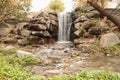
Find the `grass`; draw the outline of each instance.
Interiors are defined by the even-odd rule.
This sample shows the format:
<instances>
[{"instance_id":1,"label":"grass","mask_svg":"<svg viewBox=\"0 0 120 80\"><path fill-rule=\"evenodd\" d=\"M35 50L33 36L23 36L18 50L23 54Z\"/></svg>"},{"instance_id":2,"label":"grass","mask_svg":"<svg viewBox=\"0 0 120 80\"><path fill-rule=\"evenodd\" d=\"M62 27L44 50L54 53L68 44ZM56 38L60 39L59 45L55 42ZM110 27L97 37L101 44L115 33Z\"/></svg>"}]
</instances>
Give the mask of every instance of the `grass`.
<instances>
[{"instance_id":1,"label":"grass","mask_svg":"<svg viewBox=\"0 0 120 80\"><path fill-rule=\"evenodd\" d=\"M66 76L67 75L63 76L58 76L60 77L57 76L53 78L49 78L48 80L120 80L120 75L116 73L114 73L107 71L105 71L101 72L103 71L99 72L92 72L82 71L84 72L80 72L74 75Z\"/></svg>"}]
</instances>

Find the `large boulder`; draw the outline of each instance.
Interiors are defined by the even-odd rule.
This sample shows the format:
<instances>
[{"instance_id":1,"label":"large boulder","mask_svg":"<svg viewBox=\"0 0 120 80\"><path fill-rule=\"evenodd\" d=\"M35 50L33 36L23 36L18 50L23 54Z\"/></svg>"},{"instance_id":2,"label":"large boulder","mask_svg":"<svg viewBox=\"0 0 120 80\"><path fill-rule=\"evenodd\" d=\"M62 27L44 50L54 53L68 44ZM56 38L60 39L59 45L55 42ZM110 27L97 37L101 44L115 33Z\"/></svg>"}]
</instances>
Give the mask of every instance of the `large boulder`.
<instances>
[{"instance_id":1,"label":"large boulder","mask_svg":"<svg viewBox=\"0 0 120 80\"><path fill-rule=\"evenodd\" d=\"M119 43L120 43L120 40L116 34L112 33L108 33L103 35L102 35L100 39L100 42L101 46L113 46Z\"/></svg>"}]
</instances>

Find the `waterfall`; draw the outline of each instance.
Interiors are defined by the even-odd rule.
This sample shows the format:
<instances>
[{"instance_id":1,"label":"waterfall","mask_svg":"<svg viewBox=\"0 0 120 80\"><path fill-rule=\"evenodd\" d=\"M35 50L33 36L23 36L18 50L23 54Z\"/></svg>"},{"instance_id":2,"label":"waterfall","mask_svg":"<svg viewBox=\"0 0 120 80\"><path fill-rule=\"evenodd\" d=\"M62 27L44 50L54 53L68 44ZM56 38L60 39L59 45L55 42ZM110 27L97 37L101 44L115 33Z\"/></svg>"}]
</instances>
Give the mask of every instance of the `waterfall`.
<instances>
[{"instance_id":1,"label":"waterfall","mask_svg":"<svg viewBox=\"0 0 120 80\"><path fill-rule=\"evenodd\" d=\"M58 43L70 43L70 30L72 21L71 17L71 13L69 12L61 12L63 13L58 13L59 29L58 30Z\"/></svg>"}]
</instances>

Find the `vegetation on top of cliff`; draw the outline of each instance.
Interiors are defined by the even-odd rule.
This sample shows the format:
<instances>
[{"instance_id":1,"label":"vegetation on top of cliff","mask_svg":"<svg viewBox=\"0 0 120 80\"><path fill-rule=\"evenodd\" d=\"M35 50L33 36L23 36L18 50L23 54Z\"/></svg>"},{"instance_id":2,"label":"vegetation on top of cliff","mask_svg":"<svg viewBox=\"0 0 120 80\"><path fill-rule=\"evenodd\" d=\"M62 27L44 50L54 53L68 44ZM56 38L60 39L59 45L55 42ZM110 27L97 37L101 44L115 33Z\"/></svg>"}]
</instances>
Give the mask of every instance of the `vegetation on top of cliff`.
<instances>
[{"instance_id":1,"label":"vegetation on top of cliff","mask_svg":"<svg viewBox=\"0 0 120 80\"><path fill-rule=\"evenodd\" d=\"M64 11L65 8L63 2L62 4L61 0L52 0L50 4L49 5L50 9L55 12L60 12Z\"/></svg>"}]
</instances>

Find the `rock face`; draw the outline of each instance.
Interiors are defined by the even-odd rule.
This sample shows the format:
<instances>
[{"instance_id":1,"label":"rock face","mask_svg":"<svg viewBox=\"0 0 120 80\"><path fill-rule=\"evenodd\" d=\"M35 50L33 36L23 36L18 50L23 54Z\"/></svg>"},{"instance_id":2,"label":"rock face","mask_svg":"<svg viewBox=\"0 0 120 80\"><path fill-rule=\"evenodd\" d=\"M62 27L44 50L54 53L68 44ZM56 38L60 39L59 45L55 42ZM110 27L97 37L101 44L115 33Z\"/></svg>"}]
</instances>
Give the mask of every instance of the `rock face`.
<instances>
[{"instance_id":1,"label":"rock face","mask_svg":"<svg viewBox=\"0 0 120 80\"><path fill-rule=\"evenodd\" d=\"M108 33L103 35L102 34L100 41L101 46L113 46L119 43L120 43L120 40L117 35L116 37L116 34L112 33Z\"/></svg>"},{"instance_id":2,"label":"rock face","mask_svg":"<svg viewBox=\"0 0 120 80\"><path fill-rule=\"evenodd\" d=\"M6 24L0 23L1 24L0 26L4 26L2 27L0 27L0 36L4 36L0 38L0 42L1 41L5 43L11 43L11 41L14 41L15 45L17 42L19 45L23 45L23 46L27 45L36 44L44 44L48 43L46 44L53 43L56 39L57 41L58 25L57 13L51 12L41 12L37 15L39 16L33 17L34 18L27 22L20 22L17 24L16 24L14 28L10 29L7 29L10 27ZM5 31L6 30L8 31Z\"/></svg>"},{"instance_id":3,"label":"rock face","mask_svg":"<svg viewBox=\"0 0 120 80\"><path fill-rule=\"evenodd\" d=\"M111 31L117 31L118 29L114 24L105 17L101 17L100 13L97 11L92 7L88 5L87 5L82 8L76 8L72 13L72 18L73 22L71 28L71 40L74 42L76 42L77 39L77 44L81 44L80 40L78 39L82 38L80 39L85 38L100 38L101 35Z\"/></svg>"}]
</instances>

